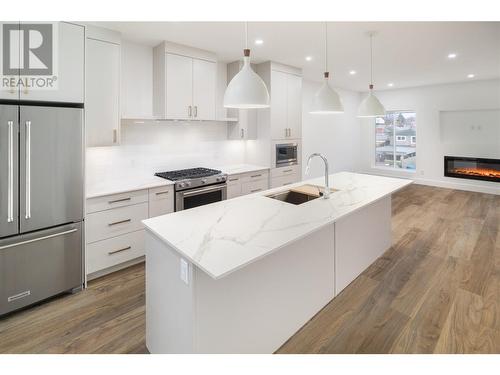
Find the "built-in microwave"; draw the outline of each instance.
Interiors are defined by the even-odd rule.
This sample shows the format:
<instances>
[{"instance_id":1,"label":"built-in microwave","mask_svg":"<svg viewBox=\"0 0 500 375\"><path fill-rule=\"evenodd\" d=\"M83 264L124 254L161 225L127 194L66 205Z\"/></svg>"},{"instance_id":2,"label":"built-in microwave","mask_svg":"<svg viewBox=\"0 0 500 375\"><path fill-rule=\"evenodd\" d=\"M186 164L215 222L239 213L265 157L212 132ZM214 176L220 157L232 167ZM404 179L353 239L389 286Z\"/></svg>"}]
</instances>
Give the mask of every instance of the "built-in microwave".
<instances>
[{"instance_id":1,"label":"built-in microwave","mask_svg":"<svg viewBox=\"0 0 500 375\"><path fill-rule=\"evenodd\" d=\"M297 153L298 143L286 143L284 144L276 144L276 168L293 165L298 164L298 160Z\"/></svg>"}]
</instances>

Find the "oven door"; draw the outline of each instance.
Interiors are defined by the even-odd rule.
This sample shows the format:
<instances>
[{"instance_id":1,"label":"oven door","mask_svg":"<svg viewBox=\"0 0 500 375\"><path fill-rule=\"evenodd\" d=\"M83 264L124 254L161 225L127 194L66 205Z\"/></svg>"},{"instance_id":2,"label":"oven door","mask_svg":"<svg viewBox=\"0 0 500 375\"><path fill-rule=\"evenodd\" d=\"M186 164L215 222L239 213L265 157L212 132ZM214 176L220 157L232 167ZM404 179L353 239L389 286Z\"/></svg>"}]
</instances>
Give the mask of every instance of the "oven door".
<instances>
[{"instance_id":1,"label":"oven door","mask_svg":"<svg viewBox=\"0 0 500 375\"><path fill-rule=\"evenodd\" d=\"M176 192L175 211L179 211L204 205L225 200L226 200L227 196L227 184L219 184L210 186L188 190Z\"/></svg>"},{"instance_id":2,"label":"oven door","mask_svg":"<svg viewBox=\"0 0 500 375\"><path fill-rule=\"evenodd\" d=\"M288 144L276 144L276 168L285 166L294 165L298 163L297 156L297 143L292 143Z\"/></svg>"}]
</instances>

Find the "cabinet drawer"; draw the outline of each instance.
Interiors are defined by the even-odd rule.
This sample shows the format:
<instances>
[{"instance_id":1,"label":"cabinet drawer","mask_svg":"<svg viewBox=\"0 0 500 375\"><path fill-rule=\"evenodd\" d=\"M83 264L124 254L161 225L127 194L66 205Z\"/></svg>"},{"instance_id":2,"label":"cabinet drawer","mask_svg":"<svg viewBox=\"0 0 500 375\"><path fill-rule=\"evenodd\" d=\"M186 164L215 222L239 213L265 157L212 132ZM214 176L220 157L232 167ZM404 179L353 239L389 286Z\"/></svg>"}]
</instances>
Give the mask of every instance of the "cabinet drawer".
<instances>
[{"instance_id":1,"label":"cabinet drawer","mask_svg":"<svg viewBox=\"0 0 500 375\"><path fill-rule=\"evenodd\" d=\"M299 175L300 173L300 165L293 165L291 166L276 168L271 169L271 178L285 176L293 174L295 174Z\"/></svg>"},{"instance_id":2,"label":"cabinet drawer","mask_svg":"<svg viewBox=\"0 0 500 375\"><path fill-rule=\"evenodd\" d=\"M141 190L105 196L87 199L86 204L86 213L92 213L97 212L114 208L128 206L148 201L148 191L147 189Z\"/></svg>"},{"instance_id":3,"label":"cabinet drawer","mask_svg":"<svg viewBox=\"0 0 500 375\"><path fill-rule=\"evenodd\" d=\"M244 183L263 179L267 180L269 176L269 172L266 170L261 170L263 171L258 171L250 173L243 174L240 179L242 183Z\"/></svg>"},{"instance_id":4,"label":"cabinet drawer","mask_svg":"<svg viewBox=\"0 0 500 375\"><path fill-rule=\"evenodd\" d=\"M239 182L229 182L227 185L227 199L229 199L237 197L241 195L242 189L241 184L238 179L237 181Z\"/></svg>"},{"instance_id":5,"label":"cabinet drawer","mask_svg":"<svg viewBox=\"0 0 500 375\"><path fill-rule=\"evenodd\" d=\"M143 229L141 220L148 218L148 202L145 203L98 212L87 215L86 222L86 242L90 243L108 238L117 236L137 230Z\"/></svg>"},{"instance_id":6,"label":"cabinet drawer","mask_svg":"<svg viewBox=\"0 0 500 375\"><path fill-rule=\"evenodd\" d=\"M173 203L173 185L167 185L169 186L165 186L154 188L149 189L149 201L158 201L160 200L171 199Z\"/></svg>"},{"instance_id":7,"label":"cabinet drawer","mask_svg":"<svg viewBox=\"0 0 500 375\"><path fill-rule=\"evenodd\" d=\"M274 188L289 185L300 181L299 175L297 174L290 174L282 176L271 178L271 188Z\"/></svg>"},{"instance_id":8,"label":"cabinet drawer","mask_svg":"<svg viewBox=\"0 0 500 375\"><path fill-rule=\"evenodd\" d=\"M140 230L134 232L89 244L86 247L87 274L93 273L139 257L145 255L144 247L145 237L144 239L145 230Z\"/></svg>"},{"instance_id":9,"label":"cabinet drawer","mask_svg":"<svg viewBox=\"0 0 500 375\"><path fill-rule=\"evenodd\" d=\"M244 195L254 193L259 191L263 191L268 189L268 181L267 179L265 180L260 180L243 183L241 187L242 195Z\"/></svg>"},{"instance_id":10,"label":"cabinet drawer","mask_svg":"<svg viewBox=\"0 0 500 375\"><path fill-rule=\"evenodd\" d=\"M174 192L173 185L168 185L170 186L166 186L150 189L149 190L149 217L154 217L159 216L170 213L174 211Z\"/></svg>"}]
</instances>

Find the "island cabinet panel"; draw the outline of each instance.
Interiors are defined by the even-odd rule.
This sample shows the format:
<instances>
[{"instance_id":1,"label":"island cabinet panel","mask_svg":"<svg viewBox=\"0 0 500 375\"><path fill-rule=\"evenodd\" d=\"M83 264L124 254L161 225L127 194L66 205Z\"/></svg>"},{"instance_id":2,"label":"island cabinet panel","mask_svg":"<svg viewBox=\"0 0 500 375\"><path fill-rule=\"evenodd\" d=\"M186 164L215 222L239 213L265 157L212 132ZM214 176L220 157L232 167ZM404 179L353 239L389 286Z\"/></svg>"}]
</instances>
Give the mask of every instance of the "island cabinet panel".
<instances>
[{"instance_id":1,"label":"island cabinet panel","mask_svg":"<svg viewBox=\"0 0 500 375\"><path fill-rule=\"evenodd\" d=\"M276 251L219 279L214 279L191 263L183 270L183 258L177 251L146 230L146 343L150 353L273 353L334 297L334 223ZM214 254L200 254L209 257Z\"/></svg>"},{"instance_id":2,"label":"island cabinet panel","mask_svg":"<svg viewBox=\"0 0 500 375\"><path fill-rule=\"evenodd\" d=\"M379 257L391 246L391 196L386 197L367 206L341 219L335 223L335 295L337 295Z\"/></svg>"}]
</instances>

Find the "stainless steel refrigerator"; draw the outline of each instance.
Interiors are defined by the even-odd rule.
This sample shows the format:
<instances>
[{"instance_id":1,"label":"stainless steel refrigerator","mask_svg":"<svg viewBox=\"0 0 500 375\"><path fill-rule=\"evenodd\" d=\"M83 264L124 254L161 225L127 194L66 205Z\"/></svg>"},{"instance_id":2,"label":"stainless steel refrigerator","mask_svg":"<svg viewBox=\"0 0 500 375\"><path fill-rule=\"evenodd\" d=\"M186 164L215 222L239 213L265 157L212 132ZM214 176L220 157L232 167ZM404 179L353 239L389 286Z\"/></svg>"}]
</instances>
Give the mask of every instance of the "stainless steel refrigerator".
<instances>
[{"instance_id":1,"label":"stainless steel refrigerator","mask_svg":"<svg viewBox=\"0 0 500 375\"><path fill-rule=\"evenodd\" d=\"M81 288L83 283L82 221L83 217L83 135L83 108L53 106L46 103L41 105L0 104L0 315L4 314L63 292Z\"/></svg>"}]
</instances>

